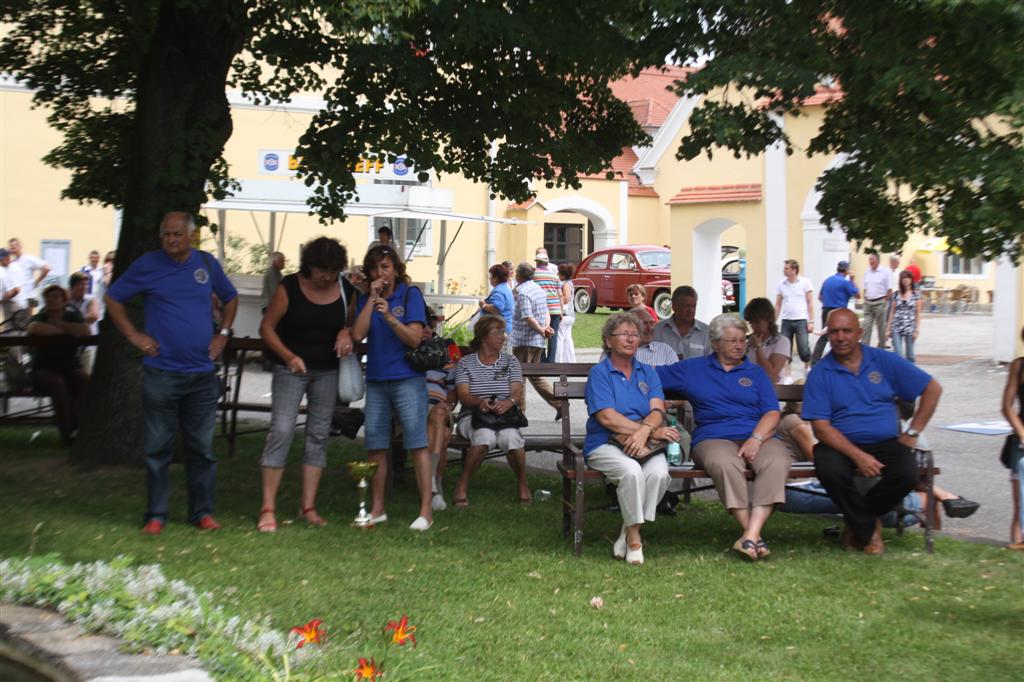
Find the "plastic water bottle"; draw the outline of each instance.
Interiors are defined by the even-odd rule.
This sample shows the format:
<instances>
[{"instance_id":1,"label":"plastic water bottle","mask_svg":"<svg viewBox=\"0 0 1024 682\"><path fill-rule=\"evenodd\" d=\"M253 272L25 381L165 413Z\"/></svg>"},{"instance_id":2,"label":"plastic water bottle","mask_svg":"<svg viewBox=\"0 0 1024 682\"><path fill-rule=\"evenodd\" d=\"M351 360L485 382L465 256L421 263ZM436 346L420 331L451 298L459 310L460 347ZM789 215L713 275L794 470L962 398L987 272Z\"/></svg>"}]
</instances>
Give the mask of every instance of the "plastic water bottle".
<instances>
[{"instance_id":1,"label":"plastic water bottle","mask_svg":"<svg viewBox=\"0 0 1024 682\"><path fill-rule=\"evenodd\" d=\"M670 441L667 446L666 453L668 464L672 466L678 466L682 464L681 448L679 443L675 441ZM676 418L670 415L668 424L670 428L676 429Z\"/></svg>"},{"instance_id":2,"label":"plastic water bottle","mask_svg":"<svg viewBox=\"0 0 1024 682\"><path fill-rule=\"evenodd\" d=\"M551 492L543 489L539 489L534 492L533 498L535 503L545 502L551 499Z\"/></svg>"}]
</instances>

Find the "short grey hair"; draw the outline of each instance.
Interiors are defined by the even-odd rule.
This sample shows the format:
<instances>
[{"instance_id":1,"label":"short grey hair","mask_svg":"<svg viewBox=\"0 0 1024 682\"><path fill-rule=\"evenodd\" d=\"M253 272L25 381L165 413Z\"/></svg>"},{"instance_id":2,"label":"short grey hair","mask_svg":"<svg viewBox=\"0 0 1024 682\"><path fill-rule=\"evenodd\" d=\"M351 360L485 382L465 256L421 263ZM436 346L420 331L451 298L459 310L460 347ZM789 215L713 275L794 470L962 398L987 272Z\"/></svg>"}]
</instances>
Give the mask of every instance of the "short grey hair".
<instances>
[{"instance_id":1,"label":"short grey hair","mask_svg":"<svg viewBox=\"0 0 1024 682\"><path fill-rule=\"evenodd\" d=\"M621 326L628 324L633 326L638 334L642 326L636 316L628 312L621 312L610 315L603 324L601 333L602 347L604 351L609 352L610 349L605 341L605 339L616 333Z\"/></svg>"},{"instance_id":2,"label":"short grey hair","mask_svg":"<svg viewBox=\"0 0 1024 682\"><path fill-rule=\"evenodd\" d=\"M712 343L718 343L722 338L725 330L730 329L735 329L740 330L745 336L747 332L747 327L745 322L732 313L724 313L713 318L709 325L709 338Z\"/></svg>"},{"instance_id":3,"label":"short grey hair","mask_svg":"<svg viewBox=\"0 0 1024 682\"><path fill-rule=\"evenodd\" d=\"M515 272L516 278L525 281L533 279L535 272L535 267L527 262L521 262L516 268Z\"/></svg>"},{"instance_id":4,"label":"short grey hair","mask_svg":"<svg viewBox=\"0 0 1024 682\"><path fill-rule=\"evenodd\" d=\"M181 211L170 211L165 214L162 219L160 225L160 234L163 234L165 224L172 218L185 218L188 234L190 235L195 231L196 227L194 216L190 213Z\"/></svg>"}]
</instances>

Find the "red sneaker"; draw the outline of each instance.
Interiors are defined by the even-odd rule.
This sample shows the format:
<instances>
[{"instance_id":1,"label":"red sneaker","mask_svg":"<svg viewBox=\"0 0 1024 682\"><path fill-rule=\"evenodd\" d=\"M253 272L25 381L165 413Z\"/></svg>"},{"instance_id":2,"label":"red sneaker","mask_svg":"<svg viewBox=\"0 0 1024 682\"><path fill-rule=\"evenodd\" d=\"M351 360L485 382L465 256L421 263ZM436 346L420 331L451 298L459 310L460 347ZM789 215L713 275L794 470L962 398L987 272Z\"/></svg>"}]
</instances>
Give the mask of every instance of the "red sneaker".
<instances>
[{"instance_id":1,"label":"red sneaker","mask_svg":"<svg viewBox=\"0 0 1024 682\"><path fill-rule=\"evenodd\" d=\"M193 524L197 528L202 531L214 531L220 529L221 527L211 515L206 515Z\"/></svg>"},{"instance_id":2,"label":"red sneaker","mask_svg":"<svg viewBox=\"0 0 1024 682\"><path fill-rule=\"evenodd\" d=\"M162 532L164 525L163 521L156 519L148 520L140 531L144 534L153 535L158 535Z\"/></svg>"}]
</instances>

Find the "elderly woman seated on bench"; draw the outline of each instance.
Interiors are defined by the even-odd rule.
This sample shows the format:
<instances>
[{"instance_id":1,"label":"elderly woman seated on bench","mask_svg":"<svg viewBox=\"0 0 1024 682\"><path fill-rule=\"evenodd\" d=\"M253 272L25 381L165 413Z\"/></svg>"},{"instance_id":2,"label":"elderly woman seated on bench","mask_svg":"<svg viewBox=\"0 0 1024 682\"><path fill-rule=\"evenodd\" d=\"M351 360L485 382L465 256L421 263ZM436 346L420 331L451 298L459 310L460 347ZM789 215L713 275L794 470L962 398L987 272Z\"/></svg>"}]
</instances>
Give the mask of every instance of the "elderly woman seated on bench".
<instances>
[{"instance_id":1,"label":"elderly woman seated on bench","mask_svg":"<svg viewBox=\"0 0 1024 682\"><path fill-rule=\"evenodd\" d=\"M510 466L517 476L518 497L522 503L531 503L531 495L526 478L525 439L518 427L489 428L474 426L474 422L491 417L500 418L505 415L520 414L518 407L522 400L524 388L522 370L519 360L502 350L506 337L506 326L504 318L494 315L484 315L474 324L474 337L470 344L471 353L461 358L456 366L455 375L456 392L462 407L456 427L458 434L471 442L465 464L453 494L456 507L468 507L468 485L470 476L474 473L489 450L494 447L505 452Z\"/></svg>"},{"instance_id":2,"label":"elderly woman seated on bench","mask_svg":"<svg viewBox=\"0 0 1024 682\"><path fill-rule=\"evenodd\" d=\"M722 501L743 529L743 535L733 544L733 549L752 561L769 556L770 550L761 536L761 529L776 507L785 501L785 485L792 458L782 443L772 437L780 418L779 403L771 380L763 369L745 358L747 346L745 322L729 315L718 315L709 325L709 337L714 352L710 355L681 361L673 365L658 367L657 371L666 390L679 392L693 405L695 424L692 449L694 462L708 472ZM755 475L751 494L746 476L748 469Z\"/></svg>"},{"instance_id":3,"label":"elderly woman seated on bench","mask_svg":"<svg viewBox=\"0 0 1024 682\"><path fill-rule=\"evenodd\" d=\"M589 372L586 390L586 400L589 416L583 450L588 466L602 473L617 486L617 496L624 524L613 548L613 556L633 564L643 564L640 524L655 521L657 506L669 484L668 465L662 450L666 440L678 441L679 435L674 428L663 426L665 406L661 383L653 368L636 360L635 354L640 341L639 323L633 315L620 313L609 316L602 329L602 343L607 355Z\"/></svg>"}]
</instances>

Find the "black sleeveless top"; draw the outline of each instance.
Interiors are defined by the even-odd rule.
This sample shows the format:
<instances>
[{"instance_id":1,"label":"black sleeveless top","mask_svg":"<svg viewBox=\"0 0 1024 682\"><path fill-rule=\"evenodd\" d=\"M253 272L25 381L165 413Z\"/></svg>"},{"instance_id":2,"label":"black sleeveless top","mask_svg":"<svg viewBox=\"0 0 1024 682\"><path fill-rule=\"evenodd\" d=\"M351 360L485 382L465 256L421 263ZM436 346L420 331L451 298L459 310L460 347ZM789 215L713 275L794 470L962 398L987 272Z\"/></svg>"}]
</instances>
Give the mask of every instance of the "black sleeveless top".
<instances>
[{"instance_id":1,"label":"black sleeveless top","mask_svg":"<svg viewBox=\"0 0 1024 682\"><path fill-rule=\"evenodd\" d=\"M322 370L337 369L339 361L334 349L337 334L344 327L347 313L343 297L329 304L319 305L308 300L302 292L297 273L284 277L279 285L284 287L288 297L288 309L275 328L278 335L285 346L301 358L309 370ZM347 280L343 280L344 293L348 301L353 301L354 290ZM274 355L273 360L278 364L285 364L282 359Z\"/></svg>"}]
</instances>

